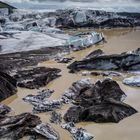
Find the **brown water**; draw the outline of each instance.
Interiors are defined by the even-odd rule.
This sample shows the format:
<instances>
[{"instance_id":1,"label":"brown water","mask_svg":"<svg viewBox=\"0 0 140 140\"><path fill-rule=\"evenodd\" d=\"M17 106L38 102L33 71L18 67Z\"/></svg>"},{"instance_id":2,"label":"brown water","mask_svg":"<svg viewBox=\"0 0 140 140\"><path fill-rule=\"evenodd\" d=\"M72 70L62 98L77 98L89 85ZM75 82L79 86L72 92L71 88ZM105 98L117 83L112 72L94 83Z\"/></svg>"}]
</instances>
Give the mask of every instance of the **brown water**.
<instances>
[{"instance_id":1,"label":"brown water","mask_svg":"<svg viewBox=\"0 0 140 140\"><path fill-rule=\"evenodd\" d=\"M78 127L82 127L84 128L95 136L95 140L139 140L140 138L140 113L138 113L134 115L123 120L119 123L117 124L111 123L103 124L99 124L91 122L85 123L81 123L77 124ZM140 30L133 29L118 29L110 30L112 29L107 29L105 30L98 30L99 32L103 32L106 38L107 42L107 43L94 46L85 50L84 50L70 54L69 56L74 56L76 60L80 60L81 59L94 50L100 48L105 52L109 54L114 53L120 53L124 51L134 50L139 47L140 47ZM55 92L51 97L50 99L58 99L61 97L65 90L69 88L73 82L83 78L87 78L89 76L83 76L79 73L80 74L72 74L68 73L67 65L65 64L59 64L51 60L52 61L47 61L40 64L38 65L40 66L53 67L59 68L63 71L61 72L62 76L52 82L47 86L44 88L47 88L55 90ZM13 110L12 114L18 114L24 112L31 112L32 108L32 106L22 101L22 98L29 94L36 94L38 90L31 90L18 88L18 92L17 95L15 95L2 102L3 103L10 106ZM114 80L118 81L122 89L127 95L125 102L132 106L137 110L140 112L140 90L139 88L129 87L122 84L121 79L122 78L114 78ZM60 134L61 140L71 140L70 134L59 126L52 124L59 133ZM43 122L49 122L50 117L49 113L43 113L39 114ZM61 110L58 110L58 112L65 113L69 106L70 105L65 105L67 106L63 106ZM91 76L90 78L95 82L100 79L104 79L100 75L99 77L95 77ZM68 31L72 34L76 31ZM24 140L28 139L24 138Z\"/></svg>"}]
</instances>

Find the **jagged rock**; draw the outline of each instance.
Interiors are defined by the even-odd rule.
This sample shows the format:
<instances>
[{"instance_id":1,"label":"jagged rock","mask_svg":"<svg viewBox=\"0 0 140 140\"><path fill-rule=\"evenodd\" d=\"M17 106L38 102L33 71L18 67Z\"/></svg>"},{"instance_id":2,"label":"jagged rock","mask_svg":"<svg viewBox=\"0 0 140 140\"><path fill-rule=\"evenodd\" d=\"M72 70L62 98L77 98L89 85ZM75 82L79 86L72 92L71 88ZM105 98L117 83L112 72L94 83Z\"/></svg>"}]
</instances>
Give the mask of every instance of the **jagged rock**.
<instances>
[{"instance_id":1,"label":"jagged rock","mask_svg":"<svg viewBox=\"0 0 140 140\"><path fill-rule=\"evenodd\" d=\"M74 57L69 58L63 57L58 57L60 58L56 58L55 61L57 61L59 63L67 63L71 62L74 58Z\"/></svg>"},{"instance_id":2,"label":"jagged rock","mask_svg":"<svg viewBox=\"0 0 140 140\"><path fill-rule=\"evenodd\" d=\"M0 104L0 115L5 115L11 111L11 108L5 105Z\"/></svg>"},{"instance_id":3,"label":"jagged rock","mask_svg":"<svg viewBox=\"0 0 140 140\"><path fill-rule=\"evenodd\" d=\"M59 124L62 122L62 118L61 114L56 112L57 111L53 111L51 114L50 122L52 123Z\"/></svg>"},{"instance_id":4,"label":"jagged rock","mask_svg":"<svg viewBox=\"0 0 140 140\"><path fill-rule=\"evenodd\" d=\"M21 87L32 89L38 88L46 85L51 81L59 77L60 75L57 74L62 70L59 69L53 68L39 67L38 67L36 68L24 70L21 70L17 72L14 76L15 80L16 78L18 82L18 86Z\"/></svg>"},{"instance_id":5,"label":"jagged rock","mask_svg":"<svg viewBox=\"0 0 140 140\"><path fill-rule=\"evenodd\" d=\"M61 99L59 100L49 100L51 101L47 100L36 102L31 102L31 103L33 106L33 112L38 113L46 112L56 110L54 109L58 109L61 108L63 104L63 100Z\"/></svg>"},{"instance_id":6,"label":"jagged rock","mask_svg":"<svg viewBox=\"0 0 140 140\"><path fill-rule=\"evenodd\" d=\"M73 104L75 104L75 106L71 107L64 116L65 121L70 122L88 121L101 122L118 122L126 117L131 116L131 115L136 113L137 112L135 109L128 105L122 102L125 98L126 97L125 93L121 90L118 84L114 81L110 79L105 79L103 82L99 81L94 84L88 83L88 85L86 86L81 86L81 81L77 81L68 91L67 89L67 92L63 94L68 98L73 100Z\"/></svg>"},{"instance_id":7,"label":"jagged rock","mask_svg":"<svg viewBox=\"0 0 140 140\"><path fill-rule=\"evenodd\" d=\"M136 50L131 52L127 52L120 54L107 55L103 55L91 58L92 59L85 59L80 61L76 61L69 65L68 67L71 71L76 72L74 71L85 70L114 70L131 71L138 71L140 68L140 49L138 49Z\"/></svg>"},{"instance_id":8,"label":"jagged rock","mask_svg":"<svg viewBox=\"0 0 140 140\"><path fill-rule=\"evenodd\" d=\"M62 124L61 128L62 127L64 129L68 130L72 135L75 140L89 140L93 139L93 136L87 132L85 132L87 131L81 128L76 128L74 124L75 123L69 122L71 123Z\"/></svg>"},{"instance_id":9,"label":"jagged rock","mask_svg":"<svg viewBox=\"0 0 140 140\"><path fill-rule=\"evenodd\" d=\"M37 125L34 129L34 131L42 135L48 139L49 140L59 140L60 139L58 133L52 128L50 124L41 124Z\"/></svg>"},{"instance_id":10,"label":"jagged rock","mask_svg":"<svg viewBox=\"0 0 140 140\"><path fill-rule=\"evenodd\" d=\"M132 76L134 77L125 78L123 81L123 83L127 85L132 86L140 87L140 76Z\"/></svg>"},{"instance_id":11,"label":"jagged rock","mask_svg":"<svg viewBox=\"0 0 140 140\"><path fill-rule=\"evenodd\" d=\"M40 118L37 116L33 115L29 113L25 113L15 116L6 116L2 118L0 118L0 138L4 139L8 139L15 140L19 139L25 136L26 135L30 135L35 133L33 129L35 127L41 123Z\"/></svg>"},{"instance_id":12,"label":"jagged rock","mask_svg":"<svg viewBox=\"0 0 140 140\"><path fill-rule=\"evenodd\" d=\"M109 100L108 100L104 103L94 105L87 108L85 108L81 106L76 106L69 108L69 109L65 115L64 117L65 121L70 122L90 121L93 121L97 123L102 123L113 122L117 123L121 120L138 112L135 109L128 105L122 102L114 100L115 99L111 99Z\"/></svg>"},{"instance_id":13,"label":"jagged rock","mask_svg":"<svg viewBox=\"0 0 140 140\"><path fill-rule=\"evenodd\" d=\"M90 59L104 54L104 52L100 49L98 49L92 52L86 56L86 59Z\"/></svg>"},{"instance_id":14,"label":"jagged rock","mask_svg":"<svg viewBox=\"0 0 140 140\"><path fill-rule=\"evenodd\" d=\"M74 82L70 88L64 92L63 97L67 97L69 99L75 99L78 95L79 97L79 95L81 91L81 90L86 89L91 87L92 85L89 79L82 79L82 80L75 82Z\"/></svg>"},{"instance_id":15,"label":"jagged rock","mask_svg":"<svg viewBox=\"0 0 140 140\"><path fill-rule=\"evenodd\" d=\"M26 102L30 102L28 103L36 102L40 102L44 100L45 100L45 99L50 97L54 91L47 89L49 90L45 90L39 91L39 94L37 95L28 95L22 99Z\"/></svg>"},{"instance_id":16,"label":"jagged rock","mask_svg":"<svg viewBox=\"0 0 140 140\"><path fill-rule=\"evenodd\" d=\"M0 101L1 101L15 94L16 94L17 89L16 88L16 82L17 84L16 80L7 74L3 72L0 71Z\"/></svg>"}]
</instances>

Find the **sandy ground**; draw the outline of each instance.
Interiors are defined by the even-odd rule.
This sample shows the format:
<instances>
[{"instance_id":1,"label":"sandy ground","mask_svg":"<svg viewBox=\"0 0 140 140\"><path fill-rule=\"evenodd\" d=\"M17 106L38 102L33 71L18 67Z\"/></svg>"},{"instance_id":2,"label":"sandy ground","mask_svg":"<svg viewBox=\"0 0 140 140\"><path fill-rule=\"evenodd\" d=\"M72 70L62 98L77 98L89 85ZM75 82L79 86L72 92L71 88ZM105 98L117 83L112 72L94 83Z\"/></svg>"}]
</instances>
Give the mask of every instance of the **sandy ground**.
<instances>
[{"instance_id":1,"label":"sandy ground","mask_svg":"<svg viewBox=\"0 0 140 140\"><path fill-rule=\"evenodd\" d=\"M138 113L134 115L123 120L119 123L117 124L113 123L99 124L91 122L85 123L78 123L77 126L80 127L84 128L89 132L95 136L94 140L139 140L140 138L140 113ZM139 47L140 47L140 30L132 29L108 29L104 30L97 30L100 32L104 32L105 38L106 36L107 43L93 46L93 47L78 52L74 52L68 56L74 56L76 60L80 60L81 59L94 50L98 49L99 48L103 50L104 52L109 54L116 53L120 53L124 51L127 51L134 50ZM59 64L51 60L52 61L47 61L39 64L39 66L54 67L59 68L63 71L61 72L62 76L61 77L55 80L45 87L43 88L47 88L55 90L55 92L51 97L50 99L59 99L64 92L64 91L70 87L73 82L83 78L87 78L89 76L82 76L80 73L76 74L72 74L68 73L67 65L65 64ZM31 90L18 88L18 93L2 102L3 103L10 106L13 110L12 114L18 114L24 112L31 112L32 108L32 106L22 101L22 98L29 94L37 94L37 90ZM140 89L123 85L121 80L123 79L117 78L113 80L115 80L119 83L122 89L127 95L127 97L125 101L127 103L133 107L140 112ZM72 139L69 133L61 128L60 126L57 126L53 124L54 128L59 132L61 140L70 140ZM38 114L41 118L43 122L49 122L50 117L49 113L40 113L42 114ZM62 109L58 110L58 112L65 113L69 106L70 105L67 105L62 107ZM100 75L99 77L95 77L91 76L90 78L95 82L100 79L104 79ZM69 33L73 34L74 30ZM22 138L25 140L28 138Z\"/></svg>"}]
</instances>

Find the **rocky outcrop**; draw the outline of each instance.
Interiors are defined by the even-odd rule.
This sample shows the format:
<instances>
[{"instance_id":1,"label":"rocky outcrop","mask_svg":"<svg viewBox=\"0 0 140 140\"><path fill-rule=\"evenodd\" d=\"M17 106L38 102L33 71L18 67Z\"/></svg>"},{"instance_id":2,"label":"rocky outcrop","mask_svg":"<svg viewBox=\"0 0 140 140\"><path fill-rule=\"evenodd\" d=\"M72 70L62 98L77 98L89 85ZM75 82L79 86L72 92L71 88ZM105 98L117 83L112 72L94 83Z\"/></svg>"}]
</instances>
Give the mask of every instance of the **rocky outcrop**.
<instances>
[{"instance_id":1,"label":"rocky outcrop","mask_svg":"<svg viewBox=\"0 0 140 140\"><path fill-rule=\"evenodd\" d=\"M16 139L16 140L21 138L25 136L26 135L31 135L35 133L33 130L33 128L37 126L37 125L41 123L40 118L37 116L33 115L29 113L25 113L15 116L7 116L0 118L0 138L5 139L12 139L12 140Z\"/></svg>"},{"instance_id":2,"label":"rocky outcrop","mask_svg":"<svg viewBox=\"0 0 140 140\"><path fill-rule=\"evenodd\" d=\"M14 76L15 80L16 78L18 82L18 86L21 87L32 89L39 88L46 85L51 81L59 77L60 75L57 74L61 71L60 69L52 68L41 67L37 67L35 68L23 70L19 70Z\"/></svg>"},{"instance_id":3,"label":"rocky outcrop","mask_svg":"<svg viewBox=\"0 0 140 140\"><path fill-rule=\"evenodd\" d=\"M36 116L30 113L23 113L19 115L13 116L5 116L6 113L9 113L4 111L1 115L0 113L0 139L6 139L17 140L24 137L25 136L31 136L32 138L32 139L40 137L47 138L49 140L59 140L59 136L57 132L52 128L50 124L43 124L38 116ZM6 105L5 107L4 105L3 108L7 109ZM1 110L1 105L0 108Z\"/></svg>"},{"instance_id":4,"label":"rocky outcrop","mask_svg":"<svg viewBox=\"0 0 140 140\"><path fill-rule=\"evenodd\" d=\"M0 101L1 101L15 94L16 94L17 89L16 88L16 84L17 84L16 80L7 74L3 72L0 71Z\"/></svg>"},{"instance_id":5,"label":"rocky outcrop","mask_svg":"<svg viewBox=\"0 0 140 140\"><path fill-rule=\"evenodd\" d=\"M140 25L140 21L138 16L133 16L133 14L128 13L124 15L124 14L109 12L94 10L73 9L70 9L66 10L58 10L55 12L54 13L56 20L56 26L66 28L86 27L92 27L96 28L103 27L103 28L108 27L133 27L138 26Z\"/></svg>"},{"instance_id":6,"label":"rocky outcrop","mask_svg":"<svg viewBox=\"0 0 140 140\"><path fill-rule=\"evenodd\" d=\"M126 96L124 92L120 89L119 85L114 81L110 79L105 79L103 82L99 81L97 83L93 84L86 80L79 81L74 83L70 89L65 92L64 96L74 101L75 106L70 107L67 112L64 116L64 120L68 122L72 122L89 121L93 121L98 123L109 122L114 122L116 123L123 119L136 113L138 112L135 109L128 105L122 102Z\"/></svg>"},{"instance_id":7,"label":"rocky outcrop","mask_svg":"<svg viewBox=\"0 0 140 140\"><path fill-rule=\"evenodd\" d=\"M80 61L76 61L69 65L68 67L72 72L82 70L113 70L130 71L139 71L140 67L140 49L137 49L137 50L130 52L125 52L121 54L105 55L100 55L96 57L91 58L82 60Z\"/></svg>"},{"instance_id":8,"label":"rocky outcrop","mask_svg":"<svg viewBox=\"0 0 140 140\"><path fill-rule=\"evenodd\" d=\"M137 87L140 87L140 76L131 76L133 77L125 78L123 81L123 83L126 85Z\"/></svg>"}]
</instances>

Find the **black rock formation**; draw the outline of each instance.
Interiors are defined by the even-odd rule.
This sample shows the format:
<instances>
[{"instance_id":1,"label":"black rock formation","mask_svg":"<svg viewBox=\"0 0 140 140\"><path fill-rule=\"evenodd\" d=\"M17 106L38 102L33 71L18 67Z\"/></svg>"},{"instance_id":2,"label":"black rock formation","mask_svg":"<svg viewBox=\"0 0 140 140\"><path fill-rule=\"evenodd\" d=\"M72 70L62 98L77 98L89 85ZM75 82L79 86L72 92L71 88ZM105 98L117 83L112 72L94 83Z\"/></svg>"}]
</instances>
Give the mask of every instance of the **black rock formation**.
<instances>
[{"instance_id":1,"label":"black rock formation","mask_svg":"<svg viewBox=\"0 0 140 140\"><path fill-rule=\"evenodd\" d=\"M33 130L33 128L37 126L37 125L41 123L40 118L37 116L33 115L29 113L25 113L15 116L7 116L0 118L0 138L5 139L9 139L9 138L13 140L16 140L21 138L25 136L26 135L30 135L36 133Z\"/></svg>"},{"instance_id":2,"label":"black rock formation","mask_svg":"<svg viewBox=\"0 0 140 140\"><path fill-rule=\"evenodd\" d=\"M0 101L1 101L15 94L16 94L17 89L16 88L17 81L13 78L7 74L3 72L0 71Z\"/></svg>"},{"instance_id":3,"label":"black rock formation","mask_svg":"<svg viewBox=\"0 0 140 140\"><path fill-rule=\"evenodd\" d=\"M16 78L18 82L18 86L21 87L32 89L39 88L46 85L51 81L59 77L60 75L57 74L61 71L60 69L52 68L40 67L36 67L38 68L34 68L25 70L21 70L17 72L14 76L15 80Z\"/></svg>"},{"instance_id":4,"label":"black rock formation","mask_svg":"<svg viewBox=\"0 0 140 140\"><path fill-rule=\"evenodd\" d=\"M81 86L81 81L79 81L73 84L73 86L63 95L66 96L68 98L73 100L75 105L75 106L70 107L66 114L64 116L64 120L68 122L90 121L93 121L98 123L109 122L114 122L116 123L125 118L134 114L138 112L135 109L128 105L122 102L126 96L124 92L120 89L119 85L114 81L110 79L106 79L102 82L98 81L94 86L94 84L90 84L87 86Z\"/></svg>"},{"instance_id":5,"label":"black rock formation","mask_svg":"<svg viewBox=\"0 0 140 140\"><path fill-rule=\"evenodd\" d=\"M69 65L68 68L73 72L81 70L112 70L129 71L139 71L140 69L140 49L137 49L137 50L130 52L125 52L121 54L104 55L100 55L96 57L92 57L88 59L85 59L80 61L76 61Z\"/></svg>"}]
</instances>

